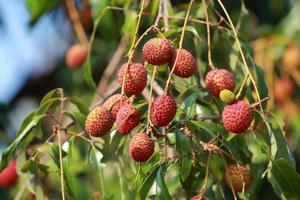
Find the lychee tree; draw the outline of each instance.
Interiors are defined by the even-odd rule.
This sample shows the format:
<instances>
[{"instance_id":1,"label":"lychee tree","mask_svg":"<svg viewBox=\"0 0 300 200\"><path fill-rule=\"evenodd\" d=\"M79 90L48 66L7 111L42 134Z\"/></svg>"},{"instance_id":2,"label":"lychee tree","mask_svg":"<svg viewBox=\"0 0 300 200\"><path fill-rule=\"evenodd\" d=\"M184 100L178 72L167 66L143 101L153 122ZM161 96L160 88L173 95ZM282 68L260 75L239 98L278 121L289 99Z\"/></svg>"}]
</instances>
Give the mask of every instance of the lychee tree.
<instances>
[{"instance_id":1,"label":"lychee tree","mask_svg":"<svg viewBox=\"0 0 300 200\"><path fill-rule=\"evenodd\" d=\"M254 199L265 181L269 182L278 196L284 199L300 199L300 177L295 168L295 162L286 141L282 121L267 108L268 93L263 70L253 61L251 48L243 36L247 23L248 13L242 0L240 4L240 14L236 21L232 20L229 9L221 0L209 1L190 1L182 6L174 6L169 0L139 1L102 1L89 3L95 15L92 33L87 35L73 0L66 0L63 5L69 16L81 47L88 50L77 55L66 54L66 63L72 68L80 66L83 59L82 76L88 88L75 95L66 94L62 88L54 89L46 94L40 102L40 106L29 114L21 126L14 141L2 153L0 169L4 169L12 159L16 159L19 178L22 185L16 194L18 199L31 193L38 199L219 199ZM97 44L97 38L108 37L98 29L104 29L113 35L116 28L122 30L118 38L119 43L97 86L94 80L96 64L93 60L99 56L94 50ZM36 1L43 13L56 6L59 1ZM32 12L32 22L36 21L38 17L32 1L28 1ZM105 24L105 18L116 18L115 24Z\"/></svg>"}]
</instances>

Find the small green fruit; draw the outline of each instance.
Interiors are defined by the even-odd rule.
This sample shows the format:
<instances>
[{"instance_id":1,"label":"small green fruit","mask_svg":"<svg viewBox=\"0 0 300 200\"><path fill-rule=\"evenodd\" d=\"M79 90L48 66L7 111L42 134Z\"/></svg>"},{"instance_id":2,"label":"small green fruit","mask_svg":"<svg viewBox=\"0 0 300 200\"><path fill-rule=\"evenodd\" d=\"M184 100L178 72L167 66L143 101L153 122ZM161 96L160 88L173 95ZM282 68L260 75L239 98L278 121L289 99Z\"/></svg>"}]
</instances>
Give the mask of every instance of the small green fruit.
<instances>
[{"instance_id":1,"label":"small green fruit","mask_svg":"<svg viewBox=\"0 0 300 200\"><path fill-rule=\"evenodd\" d=\"M221 99L223 103L228 104L232 103L235 99L235 96L233 92L227 89L225 89L221 91L220 94L220 99Z\"/></svg>"}]
</instances>

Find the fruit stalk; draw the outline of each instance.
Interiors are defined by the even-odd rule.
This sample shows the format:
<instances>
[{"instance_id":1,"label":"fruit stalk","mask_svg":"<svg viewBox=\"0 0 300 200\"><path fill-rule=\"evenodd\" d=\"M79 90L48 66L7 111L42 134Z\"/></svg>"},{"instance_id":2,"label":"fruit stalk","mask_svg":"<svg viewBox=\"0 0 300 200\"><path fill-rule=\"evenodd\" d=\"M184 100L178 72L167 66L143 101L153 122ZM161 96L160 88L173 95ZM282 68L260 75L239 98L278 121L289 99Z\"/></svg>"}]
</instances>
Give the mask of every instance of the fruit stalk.
<instances>
[{"instance_id":1,"label":"fruit stalk","mask_svg":"<svg viewBox=\"0 0 300 200\"><path fill-rule=\"evenodd\" d=\"M149 134L150 117L151 104L152 100L153 87L156 73L157 67L158 66L154 66L154 71L153 71L151 83L150 88L149 100L148 105L149 103L148 107L147 120L147 130L146 134Z\"/></svg>"}]
</instances>

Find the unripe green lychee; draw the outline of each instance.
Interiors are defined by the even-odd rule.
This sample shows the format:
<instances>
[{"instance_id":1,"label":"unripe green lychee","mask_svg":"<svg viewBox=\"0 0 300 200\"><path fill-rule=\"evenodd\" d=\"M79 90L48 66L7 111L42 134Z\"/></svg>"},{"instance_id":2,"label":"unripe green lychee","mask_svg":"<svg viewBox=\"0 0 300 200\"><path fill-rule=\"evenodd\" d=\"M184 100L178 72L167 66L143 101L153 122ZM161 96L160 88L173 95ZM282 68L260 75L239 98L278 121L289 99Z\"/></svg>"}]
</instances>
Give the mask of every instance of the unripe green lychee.
<instances>
[{"instance_id":1,"label":"unripe green lychee","mask_svg":"<svg viewBox=\"0 0 300 200\"><path fill-rule=\"evenodd\" d=\"M175 116L177 110L177 106L175 101L171 96L167 95L161 95L154 99L154 100L151 105L150 112L150 118L153 124L157 126L166 126L172 121Z\"/></svg>"},{"instance_id":2,"label":"unripe green lychee","mask_svg":"<svg viewBox=\"0 0 300 200\"><path fill-rule=\"evenodd\" d=\"M237 133L242 133L248 129L249 128L253 118L251 106L247 103L243 101L238 101L234 103L226 106L225 106L222 114L222 118L225 129L230 132Z\"/></svg>"},{"instance_id":3,"label":"unripe green lychee","mask_svg":"<svg viewBox=\"0 0 300 200\"><path fill-rule=\"evenodd\" d=\"M81 67L84 63L87 57L88 53L88 47L87 45L79 44L73 44L68 50L65 57L65 61L66 65L70 68L77 68Z\"/></svg>"},{"instance_id":4,"label":"unripe green lychee","mask_svg":"<svg viewBox=\"0 0 300 200\"><path fill-rule=\"evenodd\" d=\"M229 187L232 187L235 192L242 192L244 186L244 190L248 189L250 185L251 181L251 176L250 172L245 165L240 165L234 164L229 166L226 172L226 182Z\"/></svg>"},{"instance_id":5,"label":"unripe green lychee","mask_svg":"<svg viewBox=\"0 0 300 200\"><path fill-rule=\"evenodd\" d=\"M15 160L11 160L6 168L3 169L0 173L0 187L10 188L11 187L15 185L18 179L18 175L16 171L16 162Z\"/></svg>"},{"instance_id":6,"label":"unripe green lychee","mask_svg":"<svg viewBox=\"0 0 300 200\"><path fill-rule=\"evenodd\" d=\"M153 65L162 65L168 63L172 55L173 49L171 42L167 39L161 38L153 38L146 42L143 48L143 49L142 53L145 60L149 63Z\"/></svg>"},{"instance_id":7,"label":"unripe green lychee","mask_svg":"<svg viewBox=\"0 0 300 200\"><path fill-rule=\"evenodd\" d=\"M233 92L227 89L225 89L220 92L220 97L221 101L225 104L231 104L234 100L235 102L235 98L236 98Z\"/></svg>"},{"instance_id":8,"label":"unripe green lychee","mask_svg":"<svg viewBox=\"0 0 300 200\"><path fill-rule=\"evenodd\" d=\"M110 111L106 109L106 108L102 106L99 106L95 108L88 114L85 124L85 128L86 132L92 136L96 137L100 137L105 135L110 131L112 127L114 122L113 117Z\"/></svg>"},{"instance_id":9,"label":"unripe green lychee","mask_svg":"<svg viewBox=\"0 0 300 200\"><path fill-rule=\"evenodd\" d=\"M148 160L152 155L154 151L154 143L152 139L147 135L143 133L136 133L132 138L130 142L129 148L129 152L132 159L138 162L144 162Z\"/></svg>"},{"instance_id":10,"label":"unripe green lychee","mask_svg":"<svg viewBox=\"0 0 300 200\"><path fill-rule=\"evenodd\" d=\"M123 103L121 104L125 104L127 102L127 98L124 94L121 100L121 94L119 93L117 94L115 94L108 98L102 105L104 107L108 109L112 114L114 121L116 120L116 116L120 108L121 102Z\"/></svg>"},{"instance_id":11,"label":"unripe green lychee","mask_svg":"<svg viewBox=\"0 0 300 200\"><path fill-rule=\"evenodd\" d=\"M173 73L177 76L183 78L187 78L192 76L196 71L196 61L192 54L188 51L184 49L177 49L173 51L171 59L169 63L170 70L174 66L177 54L178 54L178 56L174 71Z\"/></svg>"},{"instance_id":12,"label":"unripe green lychee","mask_svg":"<svg viewBox=\"0 0 300 200\"><path fill-rule=\"evenodd\" d=\"M140 115L137 109L130 103L125 103L127 104L122 105L119 110L116 116L116 126L118 131L122 134L127 134L133 129L137 126L139 125L140 117Z\"/></svg>"},{"instance_id":13,"label":"unripe green lychee","mask_svg":"<svg viewBox=\"0 0 300 200\"><path fill-rule=\"evenodd\" d=\"M143 64L139 63L132 63L128 65L127 73L125 77L124 90L127 95L137 95L141 93L146 86L147 82L147 72ZM127 63L123 64L118 74L118 81L121 86L123 86L123 78L125 74L126 70Z\"/></svg>"},{"instance_id":14,"label":"unripe green lychee","mask_svg":"<svg viewBox=\"0 0 300 200\"><path fill-rule=\"evenodd\" d=\"M228 71L224 69L212 69L214 70L209 71L206 76L205 79L205 83L207 88L215 97L219 97L220 92L225 89L232 91L234 90L235 84L234 79L231 73Z\"/></svg>"}]
</instances>

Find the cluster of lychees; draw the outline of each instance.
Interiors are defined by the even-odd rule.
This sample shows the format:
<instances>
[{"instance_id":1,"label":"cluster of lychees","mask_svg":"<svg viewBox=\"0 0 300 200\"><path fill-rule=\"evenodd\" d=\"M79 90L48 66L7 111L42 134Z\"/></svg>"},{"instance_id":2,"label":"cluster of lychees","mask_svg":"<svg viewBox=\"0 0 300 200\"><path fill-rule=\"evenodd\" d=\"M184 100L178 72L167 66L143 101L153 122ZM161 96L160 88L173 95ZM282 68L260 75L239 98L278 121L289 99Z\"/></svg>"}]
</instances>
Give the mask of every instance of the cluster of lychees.
<instances>
[{"instance_id":1,"label":"cluster of lychees","mask_svg":"<svg viewBox=\"0 0 300 200\"><path fill-rule=\"evenodd\" d=\"M143 91L147 83L147 72L145 67L142 63L130 62L132 63L122 65L118 75L118 82L123 88L126 95L116 94L107 99L103 104L97 107L90 112L86 120L85 128L87 133L95 137L103 136L109 133L114 123L116 123L116 128L120 134L126 135L139 125L140 121L140 116L139 112L134 106L132 102L127 96L138 95ZM213 96L219 98L228 105L225 106L222 116L224 126L229 132L242 133L248 129L252 121L252 113L251 106L243 101L237 101L233 92L235 85L234 79L231 73L224 69L212 69L206 76L205 80L206 86ZM170 41L164 38L153 38L146 42L143 48L143 56L146 62L156 66L167 64L176 76L183 78L187 78L193 75L196 70L196 63L195 59L191 53L184 49L175 49ZM177 110L177 106L174 98L166 93L164 93L153 100L150 107L150 119L153 125L160 127L167 126L174 118ZM138 162L143 162L148 160L154 152L154 142L149 135L141 132L134 135L130 141L129 152L132 159ZM238 173L240 178L234 178L234 181L227 177L227 181L236 191L240 191L237 185L245 183L245 181L250 180L250 175L248 170L243 166L233 165L228 168L228 177L235 177ZM244 184L245 189L249 184Z\"/></svg>"}]
</instances>

